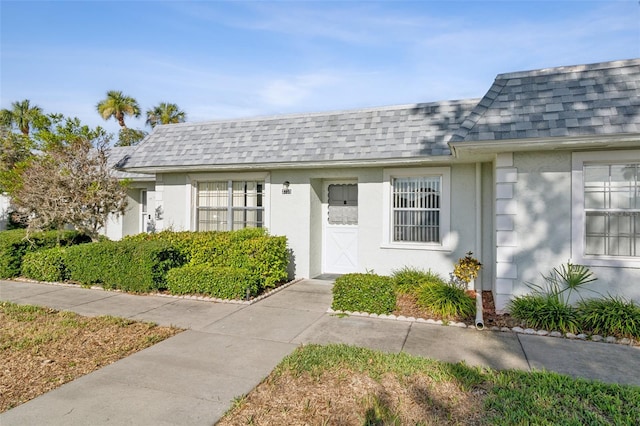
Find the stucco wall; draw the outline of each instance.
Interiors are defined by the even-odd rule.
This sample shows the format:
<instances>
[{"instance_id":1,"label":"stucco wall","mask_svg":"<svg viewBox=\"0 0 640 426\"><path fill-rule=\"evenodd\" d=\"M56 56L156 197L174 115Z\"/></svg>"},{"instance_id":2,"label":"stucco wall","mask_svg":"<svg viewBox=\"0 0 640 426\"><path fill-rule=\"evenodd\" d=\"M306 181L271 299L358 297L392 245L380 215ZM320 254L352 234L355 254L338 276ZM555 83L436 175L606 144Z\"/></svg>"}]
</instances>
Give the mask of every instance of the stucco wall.
<instances>
[{"instance_id":1,"label":"stucco wall","mask_svg":"<svg viewBox=\"0 0 640 426\"><path fill-rule=\"evenodd\" d=\"M118 240L127 235L134 235L140 233L141 210L140 206L141 200L141 189L147 189L147 203L150 214L154 214L153 210L155 207L154 182L133 182L127 191L127 207L124 215L110 216L102 233L112 240Z\"/></svg>"},{"instance_id":2,"label":"stucco wall","mask_svg":"<svg viewBox=\"0 0 640 426\"><path fill-rule=\"evenodd\" d=\"M424 250L391 248L383 246L383 211L389 208L383 196L383 168L323 169L276 171L271 173L271 219L269 227L272 233L288 236L290 245L295 255L296 275L300 277L312 277L321 273L322 238L321 211L323 184L328 180L356 180L358 184L358 229L359 235L358 248L359 272L372 270L377 273L388 274L394 269L410 266L434 270L447 277L455 261L469 251L477 252L476 239L475 178L476 170L474 164L451 166L451 225L452 245L451 250ZM481 234L489 237L489 243L479 245L483 252L483 262L487 266L483 272L484 287L490 288L492 273L491 229L492 223L491 218L485 218L482 223L485 228ZM492 171L490 165L483 168L481 175L488 182L482 185L483 191L491 191ZM492 195L483 193L482 208L483 213L491 213ZM283 195L281 190L283 181L290 181L291 194Z\"/></svg>"},{"instance_id":3,"label":"stucco wall","mask_svg":"<svg viewBox=\"0 0 640 426\"><path fill-rule=\"evenodd\" d=\"M518 295L531 291L525 283L544 284L541 274L548 275L552 269L571 260L572 233L571 228L572 191L571 184L571 152L555 151L543 153L514 153L514 166L517 170L517 182L515 188L515 196L517 200L517 213L515 223L518 241L515 256L517 267L517 278L514 283L513 294ZM590 267L599 280L588 286L603 294L617 294L640 301L640 285L636 285L640 280L640 269L613 267ZM593 296L591 292L584 292L583 296Z\"/></svg>"},{"instance_id":4,"label":"stucco wall","mask_svg":"<svg viewBox=\"0 0 640 426\"><path fill-rule=\"evenodd\" d=\"M191 230L191 186L189 181L189 177L185 174L160 174L156 176L155 201L155 209L159 210L161 219L156 221L156 226L157 230L170 229L177 231Z\"/></svg>"}]
</instances>

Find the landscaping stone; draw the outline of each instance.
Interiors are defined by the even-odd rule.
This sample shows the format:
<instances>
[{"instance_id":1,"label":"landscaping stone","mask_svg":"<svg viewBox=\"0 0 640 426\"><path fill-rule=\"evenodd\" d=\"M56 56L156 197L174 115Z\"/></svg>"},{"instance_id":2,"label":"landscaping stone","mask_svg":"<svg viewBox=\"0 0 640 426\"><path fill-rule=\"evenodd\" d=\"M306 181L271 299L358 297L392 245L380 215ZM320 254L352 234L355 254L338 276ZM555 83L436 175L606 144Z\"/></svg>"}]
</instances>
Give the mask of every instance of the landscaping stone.
<instances>
[{"instance_id":1,"label":"landscaping stone","mask_svg":"<svg viewBox=\"0 0 640 426\"><path fill-rule=\"evenodd\" d=\"M567 332L565 336L567 337L565 338L572 339L576 339L577 337L574 333L568 332Z\"/></svg>"},{"instance_id":2,"label":"landscaping stone","mask_svg":"<svg viewBox=\"0 0 640 426\"><path fill-rule=\"evenodd\" d=\"M610 343L616 343L617 339L613 336L608 336L605 338L605 342Z\"/></svg>"},{"instance_id":3,"label":"landscaping stone","mask_svg":"<svg viewBox=\"0 0 640 426\"><path fill-rule=\"evenodd\" d=\"M553 331L549 333L549 336L554 337L563 337L562 333L561 333L557 331Z\"/></svg>"},{"instance_id":4,"label":"landscaping stone","mask_svg":"<svg viewBox=\"0 0 640 426\"><path fill-rule=\"evenodd\" d=\"M528 334L531 335L536 334L536 330L529 328L525 329L523 331L524 334Z\"/></svg>"},{"instance_id":5,"label":"landscaping stone","mask_svg":"<svg viewBox=\"0 0 640 426\"><path fill-rule=\"evenodd\" d=\"M512 328L512 331L518 333L523 333L524 331L525 330L520 327L517 326Z\"/></svg>"},{"instance_id":6,"label":"landscaping stone","mask_svg":"<svg viewBox=\"0 0 640 426\"><path fill-rule=\"evenodd\" d=\"M587 339L587 335L582 333L576 336L576 338L581 340L585 340Z\"/></svg>"},{"instance_id":7,"label":"landscaping stone","mask_svg":"<svg viewBox=\"0 0 640 426\"><path fill-rule=\"evenodd\" d=\"M436 321L432 319L428 319L427 318L426 323L431 324L436 324Z\"/></svg>"},{"instance_id":8,"label":"landscaping stone","mask_svg":"<svg viewBox=\"0 0 640 426\"><path fill-rule=\"evenodd\" d=\"M549 332L545 330L539 330L534 334L542 336L546 336L549 335Z\"/></svg>"},{"instance_id":9,"label":"landscaping stone","mask_svg":"<svg viewBox=\"0 0 640 426\"><path fill-rule=\"evenodd\" d=\"M631 344L631 339L627 338L623 338L617 341L618 344L629 345Z\"/></svg>"},{"instance_id":10,"label":"landscaping stone","mask_svg":"<svg viewBox=\"0 0 640 426\"><path fill-rule=\"evenodd\" d=\"M511 330L510 328L505 326L506 327L501 327L500 331L505 332L510 332Z\"/></svg>"},{"instance_id":11,"label":"landscaping stone","mask_svg":"<svg viewBox=\"0 0 640 426\"><path fill-rule=\"evenodd\" d=\"M600 342L604 340L604 338L602 336L598 335L592 335L591 338L592 341L596 342Z\"/></svg>"}]
</instances>

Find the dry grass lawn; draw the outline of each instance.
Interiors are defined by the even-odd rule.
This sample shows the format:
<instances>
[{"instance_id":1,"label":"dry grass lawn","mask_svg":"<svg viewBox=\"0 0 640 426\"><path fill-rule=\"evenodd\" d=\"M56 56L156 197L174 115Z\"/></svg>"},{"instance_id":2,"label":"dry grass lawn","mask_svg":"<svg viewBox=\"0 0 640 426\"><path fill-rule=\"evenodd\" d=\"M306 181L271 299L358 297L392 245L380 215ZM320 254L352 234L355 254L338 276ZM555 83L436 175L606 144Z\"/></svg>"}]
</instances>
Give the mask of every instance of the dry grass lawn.
<instances>
[{"instance_id":1,"label":"dry grass lawn","mask_svg":"<svg viewBox=\"0 0 640 426\"><path fill-rule=\"evenodd\" d=\"M0 303L0 413L38 396L76 378L91 372L179 333L181 330L107 316L92 318L85 317L69 312L61 312L51 309L5 302Z\"/></svg>"}]
</instances>

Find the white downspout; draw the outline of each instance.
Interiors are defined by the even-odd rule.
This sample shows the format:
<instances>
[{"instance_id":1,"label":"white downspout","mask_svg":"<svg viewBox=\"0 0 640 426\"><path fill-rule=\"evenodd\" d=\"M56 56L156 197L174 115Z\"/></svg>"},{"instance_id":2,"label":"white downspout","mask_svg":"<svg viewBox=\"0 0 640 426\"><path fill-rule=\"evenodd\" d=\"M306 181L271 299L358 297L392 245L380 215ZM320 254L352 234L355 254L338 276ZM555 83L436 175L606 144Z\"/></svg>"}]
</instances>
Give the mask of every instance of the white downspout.
<instances>
[{"instance_id":1,"label":"white downspout","mask_svg":"<svg viewBox=\"0 0 640 426\"><path fill-rule=\"evenodd\" d=\"M476 243L475 251L477 259L482 259L482 186L481 182L482 174L482 163L475 163L475 204L476 213L475 217L476 235L475 239ZM484 328L483 313L482 290L482 279L475 279L476 303L476 314L475 323L476 329L481 330Z\"/></svg>"}]
</instances>

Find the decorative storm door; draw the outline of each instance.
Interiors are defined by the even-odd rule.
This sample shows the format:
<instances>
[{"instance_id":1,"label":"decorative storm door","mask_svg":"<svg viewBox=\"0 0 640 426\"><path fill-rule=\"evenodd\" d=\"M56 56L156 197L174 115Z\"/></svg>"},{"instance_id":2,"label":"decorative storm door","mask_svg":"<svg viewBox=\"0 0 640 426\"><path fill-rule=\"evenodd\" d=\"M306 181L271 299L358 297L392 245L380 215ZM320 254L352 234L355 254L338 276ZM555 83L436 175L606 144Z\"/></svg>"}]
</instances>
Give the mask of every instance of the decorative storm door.
<instances>
[{"instance_id":1,"label":"decorative storm door","mask_svg":"<svg viewBox=\"0 0 640 426\"><path fill-rule=\"evenodd\" d=\"M345 273L356 272L358 267L358 184L347 183L327 183L325 187L325 199L326 205L323 216L324 225L323 273Z\"/></svg>"}]
</instances>

